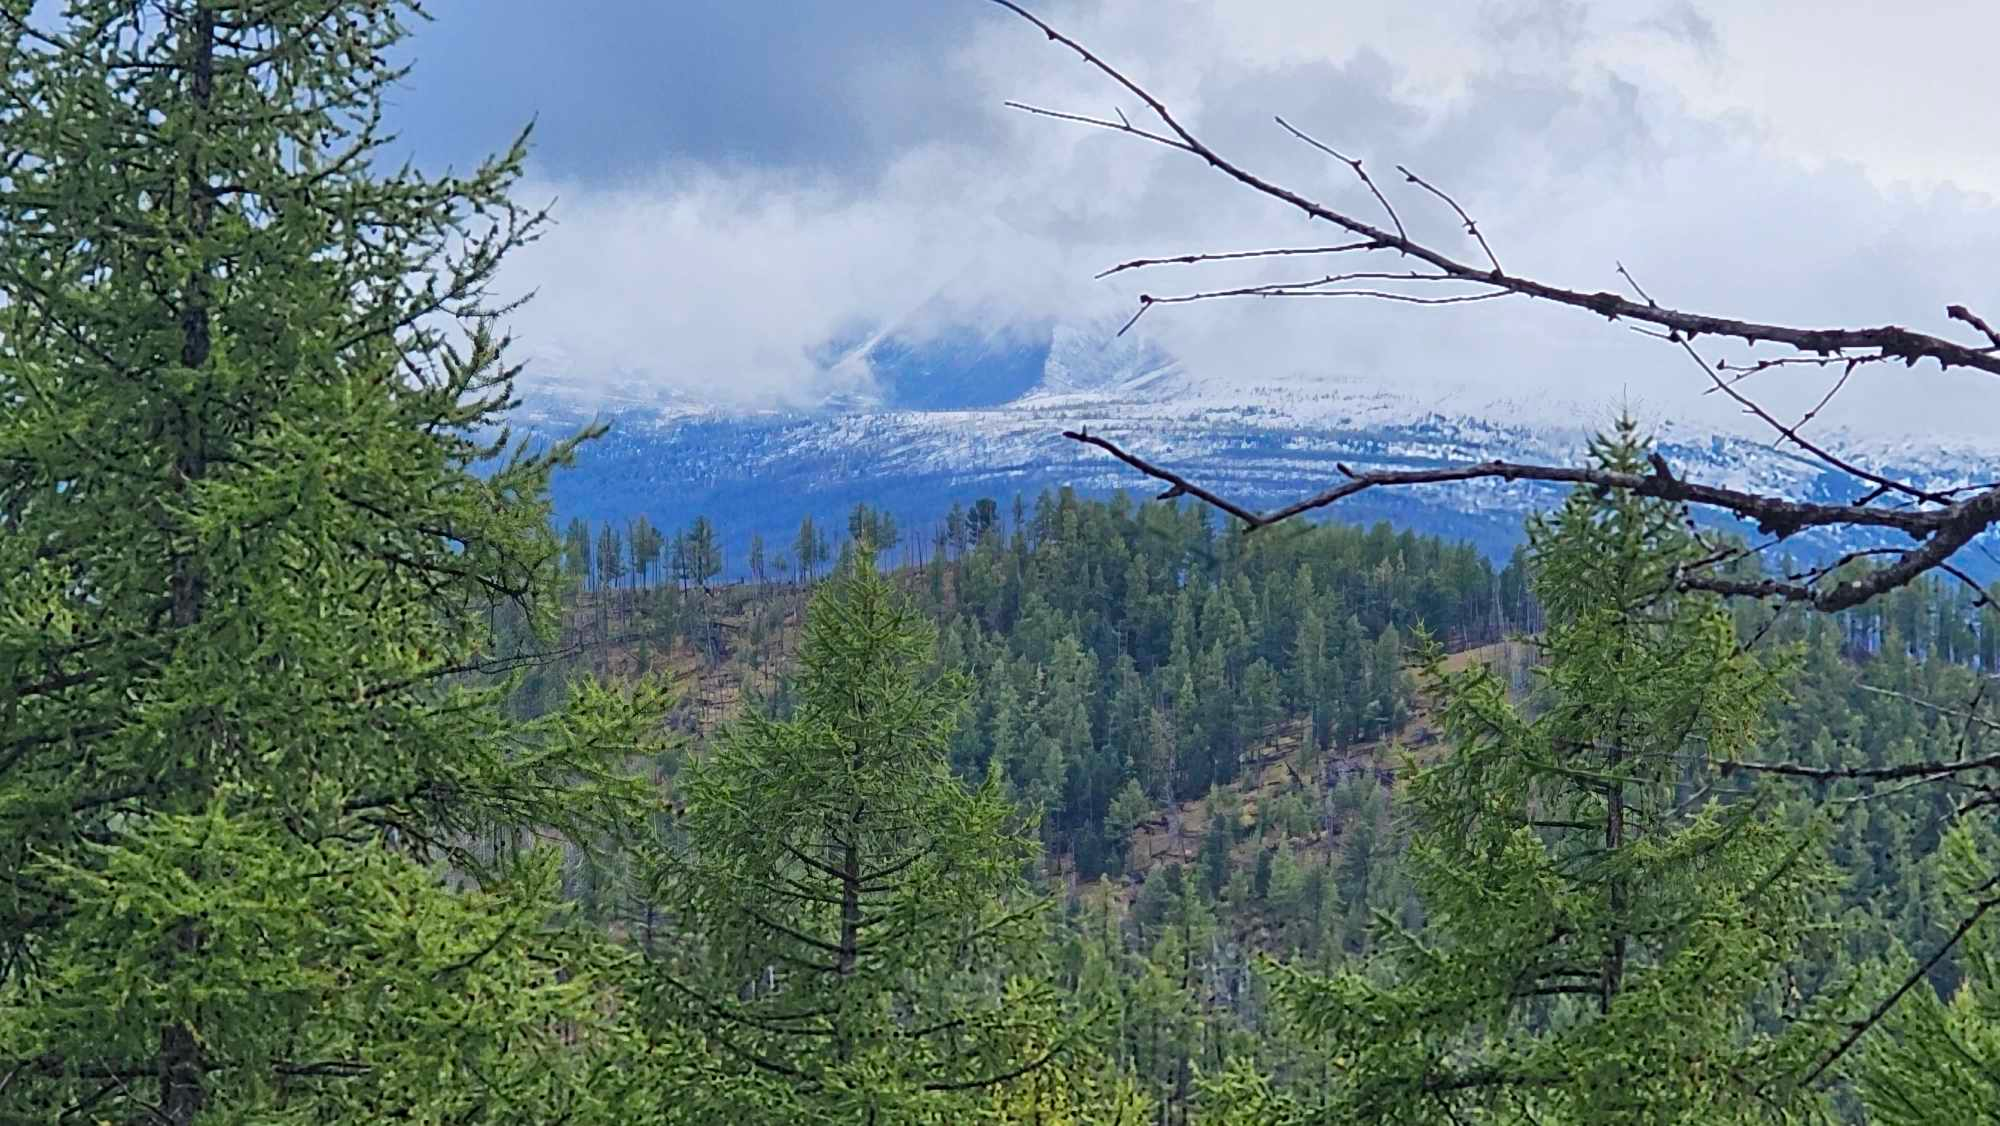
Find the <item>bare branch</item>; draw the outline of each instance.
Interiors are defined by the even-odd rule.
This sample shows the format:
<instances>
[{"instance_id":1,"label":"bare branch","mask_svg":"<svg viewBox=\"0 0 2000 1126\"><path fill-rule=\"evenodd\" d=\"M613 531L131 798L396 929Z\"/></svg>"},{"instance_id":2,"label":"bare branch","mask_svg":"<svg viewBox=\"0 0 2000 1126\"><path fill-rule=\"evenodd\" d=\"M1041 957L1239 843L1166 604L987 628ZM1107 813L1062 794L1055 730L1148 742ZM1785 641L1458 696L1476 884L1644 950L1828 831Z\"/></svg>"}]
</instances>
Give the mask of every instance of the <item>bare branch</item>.
<instances>
[{"instance_id":1,"label":"bare branch","mask_svg":"<svg viewBox=\"0 0 2000 1126\"><path fill-rule=\"evenodd\" d=\"M1953 709L1915 695L1891 689L1868 685L1859 685L1862 691L1903 700L1949 718L1961 718L1965 720L1968 730L1975 725L1989 731L2000 733L2000 720L1978 715L1976 711ZM1982 697L1987 683L1982 681L1979 692ZM1975 707L1979 700L1975 697Z\"/></svg>"},{"instance_id":2,"label":"bare branch","mask_svg":"<svg viewBox=\"0 0 2000 1126\"><path fill-rule=\"evenodd\" d=\"M1946 498L1894 479L1871 472L1835 455L1800 435L1796 426L1787 426L1754 401L1737 390L1731 381L1725 381L1695 350L1691 342L1678 334L1668 334L1671 340L1681 346L1713 383L1713 390L1719 390L1751 414L1779 433L1781 441L1788 441L1826 465L1855 478L1877 486L1877 496L1887 492L1901 493L1923 502L1946 504ZM1810 420L1833 396L1832 390L1802 421ZM1850 373L1855 361L1847 363Z\"/></svg>"},{"instance_id":3,"label":"bare branch","mask_svg":"<svg viewBox=\"0 0 2000 1126\"><path fill-rule=\"evenodd\" d=\"M1313 510L1370 488L1491 478L1599 485L1733 513L1778 542L1806 528L1868 528L1903 532L1919 542L1885 566L1828 588L1795 577L1747 580L1684 572L1683 588L1796 602L1831 611L1857 605L1931 570L1948 568L1951 556L2000 521L2000 486L1932 490L1862 468L1802 436L1801 431L1842 390L1856 366L1897 360L1910 367L1923 360L2000 375L2000 333L1962 306L1950 306L1946 316L1978 329L1994 346L1975 348L1900 326L1812 328L1696 313L1659 304L1620 262L1616 269L1639 299L1554 285L1506 272L1470 215L1450 195L1398 164L1406 181L1444 201L1479 244L1488 262L1484 269L1413 238L1360 163L1280 119L1288 133L1352 168L1390 216L1390 231L1259 176L1218 153L1179 121L1162 99L1013 0L994 0L1145 104L1162 131L1140 130L1121 115L1117 121L1030 110L1141 137L1196 156L1241 185L1315 219L1330 222L1358 239L1338 246L1298 248L1297 253L1385 252L1416 260L1434 270L1393 276L1396 281L1461 282L1482 287L1480 292L1431 298L1389 289L1327 288L1374 274L1336 274L1316 282L1220 289L1167 297L1144 294L1121 334L1154 306L1229 297L1359 296L1406 303L1455 304L1514 294L1624 320L1683 349L1721 391L1808 455L1873 487L1850 505L1803 504L1780 497L1681 482L1668 475L1607 474L1593 470L1496 462L1411 471L1341 472L1345 480L1316 495L1269 513L1256 513L1098 438L1071 432L1068 437L1093 444L1170 486L1164 496L1192 495L1258 528ZM1777 366L1842 364L1841 376L1799 423L1786 425L1734 388L1747 375ZM1797 354L1740 366L1704 361L1693 343L1705 335L1782 346ZM1106 274L1173 262L1191 263L1286 254L1288 249L1139 259L1111 268ZM1878 510L1868 505L1892 493L1917 501L1914 509Z\"/></svg>"},{"instance_id":4,"label":"bare branch","mask_svg":"<svg viewBox=\"0 0 2000 1126\"><path fill-rule=\"evenodd\" d=\"M1948 318L1966 323L1984 335L1996 348L2000 348L2000 332L1991 327L1985 320L1962 305L1954 304L1947 307L1946 314Z\"/></svg>"},{"instance_id":5,"label":"bare branch","mask_svg":"<svg viewBox=\"0 0 2000 1126\"><path fill-rule=\"evenodd\" d=\"M1083 431L1065 431L1063 437L1101 448L1148 476L1168 483L1171 487L1155 499L1166 500L1185 495L1192 496L1242 521L1253 529L1270 522L1257 514L1170 471L1153 465L1129 453L1110 441Z\"/></svg>"},{"instance_id":6,"label":"bare branch","mask_svg":"<svg viewBox=\"0 0 2000 1126\"><path fill-rule=\"evenodd\" d=\"M1188 146L1171 138L1132 126L1120 111L1118 121L1058 111L1023 103L1010 101L1003 103L1007 107L1034 115L1089 125L1134 135L1154 142L1189 151Z\"/></svg>"},{"instance_id":7,"label":"bare branch","mask_svg":"<svg viewBox=\"0 0 2000 1126\"><path fill-rule=\"evenodd\" d=\"M1140 309L1114 335L1121 336L1152 306L1241 297L1362 297L1395 303L1426 305L1460 304L1512 296L1507 290L1496 290L1480 293L1432 297L1378 289L1328 289L1319 287L1372 277L1409 281L1430 280L1448 280L1425 275L1348 274L1334 275L1304 283L1279 283L1165 296L1140 295Z\"/></svg>"},{"instance_id":8,"label":"bare branch","mask_svg":"<svg viewBox=\"0 0 2000 1126\"><path fill-rule=\"evenodd\" d=\"M1658 305L1621 262L1615 262L1616 272L1624 278L1638 296L1650 305Z\"/></svg>"},{"instance_id":9,"label":"bare branch","mask_svg":"<svg viewBox=\"0 0 2000 1126\"><path fill-rule=\"evenodd\" d=\"M2000 768L2000 753L1975 758L1944 761L1923 761L1879 767L1815 767L1783 762L1721 761L1716 764L1725 774L1738 769L1817 781L1885 781L1917 778L1932 779L1973 771Z\"/></svg>"},{"instance_id":10,"label":"bare branch","mask_svg":"<svg viewBox=\"0 0 2000 1126\"><path fill-rule=\"evenodd\" d=\"M1342 484L1267 513L1258 513L1128 451L1103 436L1070 430L1063 437L1100 448L1144 474L1171 486L1159 499L1193 496L1243 521L1252 530L1288 520L1373 488L1493 479L1597 486L1727 512L1756 523L1759 533L1784 537L1812 527L1864 527L1901 532L1923 542L1900 553L1894 563L1826 589L1785 579L1742 580L1691 574L1681 576L1682 588L1739 596L1797 601L1828 612L1856 606L1945 563L1959 549L2000 520L2000 490L1990 491L1938 508L1882 508L1812 503L1689 481L1659 471L1641 475L1588 467L1550 466L1494 461L1429 469L1359 471L1338 463Z\"/></svg>"},{"instance_id":11,"label":"bare branch","mask_svg":"<svg viewBox=\"0 0 2000 1126\"><path fill-rule=\"evenodd\" d=\"M1415 258L1462 280L1489 283L1529 297L1586 310L1613 320L1622 318L1675 331L1688 337L1715 336L1783 345L1805 354L1825 356L1854 349L1875 349L1910 366L1929 358L1944 368L1966 367L2000 376L2000 347L1977 349L1896 325L1865 328L1808 328L1703 314L1633 301L1612 292L1591 292L1548 284L1493 268L1481 269L1396 231L1383 229L1256 175L1217 152L1185 127L1159 98L1076 41L1011 0L991 0L1009 10L1143 102L1167 130L1166 135L1139 130L1119 122L1017 106L1033 112L1140 136L1199 157L1213 168L1254 191L1399 254Z\"/></svg>"}]
</instances>

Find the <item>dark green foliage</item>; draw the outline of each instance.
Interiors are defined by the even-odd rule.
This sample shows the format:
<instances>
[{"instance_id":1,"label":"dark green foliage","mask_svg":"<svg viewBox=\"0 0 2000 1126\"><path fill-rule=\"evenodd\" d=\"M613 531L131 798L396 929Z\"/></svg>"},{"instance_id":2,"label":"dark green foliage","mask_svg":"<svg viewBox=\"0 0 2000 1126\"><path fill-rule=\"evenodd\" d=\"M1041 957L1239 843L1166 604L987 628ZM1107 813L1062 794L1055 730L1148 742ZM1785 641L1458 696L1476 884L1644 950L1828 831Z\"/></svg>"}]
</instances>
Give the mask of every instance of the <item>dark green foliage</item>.
<instances>
[{"instance_id":1,"label":"dark green foliage","mask_svg":"<svg viewBox=\"0 0 2000 1126\"><path fill-rule=\"evenodd\" d=\"M1112 797L1131 781L1155 801L1191 799L1242 776L1245 757L1287 715L1308 718L1323 745L1342 747L1394 731L1407 712L1397 632L1422 625L1461 644L1497 639L1501 623L1494 611L1495 572L1476 552L1412 536L1334 526L1287 529L1255 541L1218 533L1191 508L1088 502L1062 491L1039 499L1031 535L1013 543L989 535L951 563L943 585L944 648L974 676L974 720L959 737L954 757L963 767L995 755L1018 792L1044 802L1046 840L1063 851L1104 823Z\"/></svg>"}]
</instances>

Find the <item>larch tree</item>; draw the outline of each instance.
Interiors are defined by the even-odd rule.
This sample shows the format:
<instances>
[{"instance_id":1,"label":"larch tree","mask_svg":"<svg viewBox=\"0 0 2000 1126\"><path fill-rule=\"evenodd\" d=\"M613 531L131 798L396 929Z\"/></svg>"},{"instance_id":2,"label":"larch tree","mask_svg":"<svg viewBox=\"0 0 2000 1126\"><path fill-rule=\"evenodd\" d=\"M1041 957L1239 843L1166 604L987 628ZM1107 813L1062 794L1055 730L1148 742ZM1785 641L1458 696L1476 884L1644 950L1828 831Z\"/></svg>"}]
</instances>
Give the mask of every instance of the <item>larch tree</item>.
<instances>
[{"instance_id":1,"label":"larch tree","mask_svg":"<svg viewBox=\"0 0 2000 1126\"><path fill-rule=\"evenodd\" d=\"M1325 1095L1338 1120L1647 1123L1763 1121L1773 1113L1814 1114L1818 1100L1799 1086L1823 1041L1810 1023L1771 1032L1754 1021L1809 938L1832 877L1814 832L1757 801L1718 801L1718 769L1756 746L1783 671L1745 653L1718 598L1675 590L1674 575L1699 551L1675 504L1583 487L1552 516L1529 525L1537 593L1548 615L1540 685L1525 705L1483 666L1449 674L1432 658L1450 755L1415 775L1409 794L1415 828L1404 863L1428 914L1421 932L1388 927L1380 953L1364 965L1330 975L1280 968L1278 986L1303 1031L1336 1052ZM1593 446L1597 464L1616 473L1645 463L1645 446L1624 426ZM1256 1090L1223 1083L1216 1092L1276 1121L1304 1120L1257 1101Z\"/></svg>"},{"instance_id":2,"label":"larch tree","mask_svg":"<svg viewBox=\"0 0 2000 1126\"><path fill-rule=\"evenodd\" d=\"M657 994L670 1021L694 1020L746 1074L774 1078L793 1093L786 1114L813 1121L947 1122L968 1120L988 1089L1025 1076L1073 1042L1031 957L1039 932L1024 876L1036 853L1030 828L1002 793L997 773L973 787L952 775L947 751L965 699L960 674L932 672L934 629L860 553L811 602L788 712L745 714L678 784L685 808L676 825L683 843L664 858L656 886L664 904L690 932L687 942L658 963Z\"/></svg>"},{"instance_id":3,"label":"larch tree","mask_svg":"<svg viewBox=\"0 0 2000 1126\"><path fill-rule=\"evenodd\" d=\"M1960 821L1945 837L1936 860L1955 893L1974 902L1979 912L1963 928L1958 954L1965 977L1950 997L1939 996L1923 979L1936 964L1912 967L1913 959L1902 953L1879 972L1885 997L1901 982L1909 998L1902 1006L1883 1005L1881 1033L1867 1040L1849 1060L1845 1070L1871 1121L1891 1126L1940 1126L1989 1120L2000 1101L2000 931L1988 915L2000 902L1991 873L2000 849L1995 848L1991 828Z\"/></svg>"},{"instance_id":4,"label":"larch tree","mask_svg":"<svg viewBox=\"0 0 2000 1126\"><path fill-rule=\"evenodd\" d=\"M825 561L821 547L823 536L816 528L810 516L803 517L794 540L793 553L800 582L805 583L817 577L819 566Z\"/></svg>"},{"instance_id":5,"label":"larch tree","mask_svg":"<svg viewBox=\"0 0 2000 1126\"><path fill-rule=\"evenodd\" d=\"M523 143L460 177L385 169L383 103L401 72L386 62L418 5L390 0L75 0L47 19L10 0L0 11L0 575L0 1115L8 1121L264 1122L622 1120L633 1111L595 1053L563 1045L564 1033L602 1025L600 947L562 924L551 836L595 844L627 832L644 794L622 771L659 721L659 693L578 687L566 709L527 723L507 718L493 672L522 656L498 651L486 624L497 603L549 634L561 551L548 526L547 482L575 442L528 454L496 427L512 393L489 286L503 257L535 234L541 218L510 201Z\"/></svg>"},{"instance_id":6,"label":"larch tree","mask_svg":"<svg viewBox=\"0 0 2000 1126\"><path fill-rule=\"evenodd\" d=\"M573 517L564 532L562 561L565 577L580 588L588 585L592 571L591 562L591 540L587 521L580 517Z\"/></svg>"}]
</instances>

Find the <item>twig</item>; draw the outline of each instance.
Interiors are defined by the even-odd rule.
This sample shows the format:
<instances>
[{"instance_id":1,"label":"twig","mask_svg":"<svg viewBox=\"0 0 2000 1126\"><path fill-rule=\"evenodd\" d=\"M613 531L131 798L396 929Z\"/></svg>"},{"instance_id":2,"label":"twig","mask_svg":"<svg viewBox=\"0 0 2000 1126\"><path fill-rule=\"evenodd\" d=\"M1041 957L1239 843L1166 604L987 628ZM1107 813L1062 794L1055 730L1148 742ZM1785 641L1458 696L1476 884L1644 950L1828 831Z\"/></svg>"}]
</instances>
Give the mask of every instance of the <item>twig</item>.
<instances>
[{"instance_id":1,"label":"twig","mask_svg":"<svg viewBox=\"0 0 2000 1126\"><path fill-rule=\"evenodd\" d=\"M1166 257L1133 259L1103 270L1093 277L1099 280L1124 271L1168 264L1191 264L1220 261L1285 256L1322 255L1380 248L1373 241L1361 241L1329 246L1314 247L1280 248L1246 251L1190 254Z\"/></svg>"},{"instance_id":2,"label":"twig","mask_svg":"<svg viewBox=\"0 0 2000 1126\"><path fill-rule=\"evenodd\" d=\"M1615 262L1616 272L1622 276L1638 296L1651 305L1658 305L1638 282L1621 262Z\"/></svg>"},{"instance_id":3,"label":"twig","mask_svg":"<svg viewBox=\"0 0 2000 1126\"><path fill-rule=\"evenodd\" d=\"M1341 162L1346 163L1378 201L1394 226L1399 236L1407 237L1407 233L1395 209L1365 170L1360 159L1348 157L1292 125L1281 116L1273 115L1277 124L1298 139Z\"/></svg>"},{"instance_id":4,"label":"twig","mask_svg":"<svg viewBox=\"0 0 2000 1126\"><path fill-rule=\"evenodd\" d=\"M1504 272L1486 239L1478 229L1477 223L1469 216L1453 197L1418 176L1403 165L1398 164L1396 169L1405 176L1406 181L1426 190L1450 206L1462 222L1467 233L1475 239L1487 257L1496 276Z\"/></svg>"}]
</instances>

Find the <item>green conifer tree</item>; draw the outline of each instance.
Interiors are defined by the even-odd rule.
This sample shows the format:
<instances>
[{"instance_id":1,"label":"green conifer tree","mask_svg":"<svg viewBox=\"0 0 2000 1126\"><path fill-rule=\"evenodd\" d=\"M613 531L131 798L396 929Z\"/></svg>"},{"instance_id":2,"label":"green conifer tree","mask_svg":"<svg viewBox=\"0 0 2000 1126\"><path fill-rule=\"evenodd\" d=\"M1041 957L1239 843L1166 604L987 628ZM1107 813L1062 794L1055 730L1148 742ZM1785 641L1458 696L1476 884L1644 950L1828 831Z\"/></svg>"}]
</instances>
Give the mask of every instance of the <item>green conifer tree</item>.
<instances>
[{"instance_id":1,"label":"green conifer tree","mask_svg":"<svg viewBox=\"0 0 2000 1126\"><path fill-rule=\"evenodd\" d=\"M6 178L0 184L0 737L0 1120L209 1122L630 1120L593 1052L563 1045L565 1027L609 1045L603 980L587 937L558 928L556 836L593 847L632 825L640 792L620 771L661 714L659 694L577 688L567 709L524 724L503 711L504 688L475 675L497 653L488 615L501 602L548 636L560 549L548 526L547 479L575 444L528 455L494 432L512 396L487 287L501 260L540 224L508 199L524 153L519 144L461 178L384 170L380 116L413 2L75 0L47 20L12 0L0 12Z\"/></svg>"},{"instance_id":2,"label":"green conifer tree","mask_svg":"<svg viewBox=\"0 0 2000 1126\"><path fill-rule=\"evenodd\" d=\"M934 630L859 552L811 604L789 713L747 715L682 780L684 846L662 861L658 891L692 932L686 945L658 968L657 995L667 1019L696 1021L746 1073L780 1077L793 1094L785 1109L759 1108L765 1122L782 1113L817 1121L948 1122L987 1086L1019 1076L1061 1049L1047 987L1027 959L1038 930L1022 877L1035 852L1031 833L1002 793L997 770L976 787L952 777L946 756L965 696L958 673L931 674Z\"/></svg>"},{"instance_id":3,"label":"green conifer tree","mask_svg":"<svg viewBox=\"0 0 2000 1126\"><path fill-rule=\"evenodd\" d=\"M1729 615L1712 598L1676 593L1672 577L1694 549L1678 510L1628 493L1578 490L1553 517L1530 526L1538 594L1547 613L1544 679L1532 713L1509 699L1504 685L1483 668L1448 674L1434 658L1429 673L1443 695L1451 755L1415 777L1410 794L1417 826L1405 862L1429 919L1422 932L1393 928L1381 953L1363 967L1329 976L1281 969L1281 989L1302 1026L1339 1053L1326 1092L1333 1121L1643 1123L1756 1121L1817 1106L1794 1085L1817 1044L1809 1033L1765 1035L1747 1017L1814 929L1812 909L1828 882L1812 838L1757 804L1697 801L1711 758L1736 758L1755 746L1777 683L1775 672L1739 649ZM1328 1120L1229 1080L1215 1088L1264 1122ZM1600 465L1644 473L1645 449L1629 423L1593 447Z\"/></svg>"}]
</instances>

